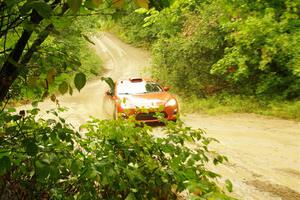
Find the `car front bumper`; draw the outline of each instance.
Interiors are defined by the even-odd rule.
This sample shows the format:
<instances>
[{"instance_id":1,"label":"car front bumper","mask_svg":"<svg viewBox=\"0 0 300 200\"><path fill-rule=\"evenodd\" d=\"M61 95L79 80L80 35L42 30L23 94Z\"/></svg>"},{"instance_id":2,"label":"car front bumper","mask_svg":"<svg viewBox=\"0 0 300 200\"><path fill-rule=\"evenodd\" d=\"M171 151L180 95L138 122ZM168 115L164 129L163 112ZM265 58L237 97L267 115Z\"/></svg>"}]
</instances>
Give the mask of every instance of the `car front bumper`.
<instances>
[{"instance_id":1,"label":"car front bumper","mask_svg":"<svg viewBox=\"0 0 300 200\"><path fill-rule=\"evenodd\" d=\"M142 109L128 109L124 110L122 109L118 110L118 116L120 116L124 118L132 118L140 122L157 122L162 121L162 118L169 121L174 121L177 119L178 115L178 106L172 106L168 107L165 107L163 110L154 108Z\"/></svg>"}]
</instances>

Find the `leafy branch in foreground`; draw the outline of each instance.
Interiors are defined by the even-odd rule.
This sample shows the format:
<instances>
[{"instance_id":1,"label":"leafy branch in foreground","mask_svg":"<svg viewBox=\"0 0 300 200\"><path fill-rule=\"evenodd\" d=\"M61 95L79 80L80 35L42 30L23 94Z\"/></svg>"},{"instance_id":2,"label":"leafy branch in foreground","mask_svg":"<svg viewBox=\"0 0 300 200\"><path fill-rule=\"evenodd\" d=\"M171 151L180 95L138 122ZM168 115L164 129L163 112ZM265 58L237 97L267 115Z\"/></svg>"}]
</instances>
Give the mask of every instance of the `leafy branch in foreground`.
<instances>
[{"instance_id":1,"label":"leafy branch in foreground","mask_svg":"<svg viewBox=\"0 0 300 200\"><path fill-rule=\"evenodd\" d=\"M190 198L199 199L232 199L224 194L215 182L218 175L206 168L206 164L212 160L215 165L227 159L209 150L208 145L213 139L205 137L203 130L195 130L180 123L171 123L163 129L161 137L157 137L151 127L145 126L138 126L133 122L122 120L112 121L108 120L104 121L93 119L82 127L85 131L85 136L81 137L79 133L75 131L60 118L57 111L51 111L55 119L36 120L39 109L35 108L16 115L6 111L0 113L0 164L0 172L1 198L7 198L14 199L18 197L33 199L49 198L62 199L176 199L180 193L188 189L190 193ZM187 143L193 144L192 149Z\"/></svg>"},{"instance_id":2,"label":"leafy branch in foreground","mask_svg":"<svg viewBox=\"0 0 300 200\"><path fill-rule=\"evenodd\" d=\"M6 98L9 91L17 79L21 78L26 80L30 71L30 62L41 46L47 39L51 35L58 35L57 22L63 22L66 17L74 17L68 19L71 24L77 14L97 14L99 15L108 13L112 15L124 6L126 0L110 0L106 1L96 0L67 0L2 0L0 3L0 43L3 44L0 48L0 103ZM136 4L145 8L148 8L149 4L148 0L135 0ZM51 67L54 69L58 69L56 65ZM42 68L43 66L38 65L37 68ZM62 62L56 62L58 66ZM82 38L87 38L83 34ZM71 26L66 24L65 24L65 26ZM48 90L44 93L47 94ZM46 52L48 55L50 52Z\"/></svg>"}]
</instances>

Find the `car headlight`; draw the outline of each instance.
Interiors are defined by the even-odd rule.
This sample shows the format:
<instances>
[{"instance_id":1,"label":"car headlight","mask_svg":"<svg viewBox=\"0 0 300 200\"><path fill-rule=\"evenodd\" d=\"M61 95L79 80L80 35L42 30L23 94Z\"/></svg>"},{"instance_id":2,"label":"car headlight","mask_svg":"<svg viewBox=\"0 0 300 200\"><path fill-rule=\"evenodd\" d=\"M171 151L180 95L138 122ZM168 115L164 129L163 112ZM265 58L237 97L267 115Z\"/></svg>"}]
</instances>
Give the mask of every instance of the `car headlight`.
<instances>
[{"instance_id":1,"label":"car headlight","mask_svg":"<svg viewBox=\"0 0 300 200\"><path fill-rule=\"evenodd\" d=\"M171 99L164 105L167 106L175 106L177 103L175 99Z\"/></svg>"}]
</instances>

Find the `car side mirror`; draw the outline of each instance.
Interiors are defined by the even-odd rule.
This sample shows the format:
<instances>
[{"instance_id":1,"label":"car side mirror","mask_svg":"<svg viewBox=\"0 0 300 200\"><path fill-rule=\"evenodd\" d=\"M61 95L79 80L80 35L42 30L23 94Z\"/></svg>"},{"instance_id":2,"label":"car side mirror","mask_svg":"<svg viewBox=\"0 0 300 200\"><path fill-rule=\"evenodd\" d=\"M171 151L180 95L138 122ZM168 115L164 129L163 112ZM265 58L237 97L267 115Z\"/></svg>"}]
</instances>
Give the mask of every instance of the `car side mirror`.
<instances>
[{"instance_id":1,"label":"car side mirror","mask_svg":"<svg viewBox=\"0 0 300 200\"><path fill-rule=\"evenodd\" d=\"M108 96L113 96L113 93L109 90L108 90L104 93Z\"/></svg>"},{"instance_id":2,"label":"car side mirror","mask_svg":"<svg viewBox=\"0 0 300 200\"><path fill-rule=\"evenodd\" d=\"M163 88L164 91L169 91L170 88L166 86L164 87Z\"/></svg>"}]
</instances>

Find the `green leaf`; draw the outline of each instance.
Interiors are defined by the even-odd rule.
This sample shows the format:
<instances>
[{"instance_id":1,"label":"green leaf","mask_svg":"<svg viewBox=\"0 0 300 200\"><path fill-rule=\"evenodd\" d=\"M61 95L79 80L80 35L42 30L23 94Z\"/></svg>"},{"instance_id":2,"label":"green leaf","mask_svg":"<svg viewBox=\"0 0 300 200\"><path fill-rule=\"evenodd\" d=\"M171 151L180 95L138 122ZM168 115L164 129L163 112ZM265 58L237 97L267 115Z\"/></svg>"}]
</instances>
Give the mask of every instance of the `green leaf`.
<instances>
[{"instance_id":1,"label":"green leaf","mask_svg":"<svg viewBox=\"0 0 300 200\"><path fill-rule=\"evenodd\" d=\"M114 7L119 8L119 9L122 8L125 2L125 0L113 0L113 2L112 2Z\"/></svg>"},{"instance_id":2,"label":"green leaf","mask_svg":"<svg viewBox=\"0 0 300 200\"><path fill-rule=\"evenodd\" d=\"M54 102L56 101L56 97L53 93L50 97L50 99L53 103Z\"/></svg>"},{"instance_id":3,"label":"green leaf","mask_svg":"<svg viewBox=\"0 0 300 200\"><path fill-rule=\"evenodd\" d=\"M64 94L67 92L69 87L66 81L64 81L59 85L59 89L58 87L60 93L63 95Z\"/></svg>"},{"instance_id":4,"label":"green leaf","mask_svg":"<svg viewBox=\"0 0 300 200\"><path fill-rule=\"evenodd\" d=\"M27 83L30 87L36 87L37 85L37 83L38 77L32 76L28 78Z\"/></svg>"},{"instance_id":5,"label":"green leaf","mask_svg":"<svg viewBox=\"0 0 300 200\"><path fill-rule=\"evenodd\" d=\"M58 134L59 138L64 141L66 138L66 133L64 131L60 131Z\"/></svg>"},{"instance_id":6,"label":"green leaf","mask_svg":"<svg viewBox=\"0 0 300 200\"><path fill-rule=\"evenodd\" d=\"M143 8L138 8L140 9L136 9L135 12L139 14L145 14L149 11L147 9Z\"/></svg>"},{"instance_id":7,"label":"green leaf","mask_svg":"<svg viewBox=\"0 0 300 200\"><path fill-rule=\"evenodd\" d=\"M54 83L53 82L57 73L56 69L55 68L51 68L48 72L47 74L47 78L48 84Z\"/></svg>"},{"instance_id":8,"label":"green leaf","mask_svg":"<svg viewBox=\"0 0 300 200\"><path fill-rule=\"evenodd\" d=\"M94 9L98 7L99 7L99 6L102 2L102 0L86 0L84 3L84 7L88 8L89 9Z\"/></svg>"},{"instance_id":9,"label":"green leaf","mask_svg":"<svg viewBox=\"0 0 300 200\"><path fill-rule=\"evenodd\" d=\"M96 169L92 167L88 167L86 174L86 177L89 179L95 179L99 173Z\"/></svg>"},{"instance_id":10,"label":"green leaf","mask_svg":"<svg viewBox=\"0 0 300 200\"><path fill-rule=\"evenodd\" d=\"M44 1L40 0L33 0L35 1L30 1L26 2L20 10L21 14L25 14L29 12L29 11L33 9L37 11L39 15L43 17L44 18L50 18L52 14L52 11L51 6Z\"/></svg>"},{"instance_id":11,"label":"green leaf","mask_svg":"<svg viewBox=\"0 0 300 200\"><path fill-rule=\"evenodd\" d=\"M8 156L5 156L1 158L0 161L0 175L4 174L10 167L11 166L11 162Z\"/></svg>"},{"instance_id":12,"label":"green leaf","mask_svg":"<svg viewBox=\"0 0 300 200\"><path fill-rule=\"evenodd\" d=\"M12 107L10 108L9 109L8 107L7 112L12 113L12 112L16 112L16 109Z\"/></svg>"},{"instance_id":13,"label":"green leaf","mask_svg":"<svg viewBox=\"0 0 300 200\"><path fill-rule=\"evenodd\" d=\"M8 8L9 9L10 9L15 5L17 5L18 1L19 0L6 0L4 1Z\"/></svg>"},{"instance_id":14,"label":"green leaf","mask_svg":"<svg viewBox=\"0 0 300 200\"><path fill-rule=\"evenodd\" d=\"M81 167L80 162L79 160L73 160L71 165L71 169L72 173L77 174L80 168Z\"/></svg>"},{"instance_id":15,"label":"green leaf","mask_svg":"<svg viewBox=\"0 0 300 200\"><path fill-rule=\"evenodd\" d=\"M98 7L102 2L104 0L92 0L92 3L96 6Z\"/></svg>"},{"instance_id":16,"label":"green leaf","mask_svg":"<svg viewBox=\"0 0 300 200\"><path fill-rule=\"evenodd\" d=\"M226 187L229 192L232 192L233 190L233 186L231 181L227 179L225 181Z\"/></svg>"},{"instance_id":17,"label":"green leaf","mask_svg":"<svg viewBox=\"0 0 300 200\"><path fill-rule=\"evenodd\" d=\"M218 164L223 162L224 158L223 160L223 156L219 155L217 157L213 159L213 161L214 165L218 165Z\"/></svg>"},{"instance_id":18,"label":"green leaf","mask_svg":"<svg viewBox=\"0 0 300 200\"><path fill-rule=\"evenodd\" d=\"M74 81L75 86L78 90L79 91L85 86L86 82L86 78L85 74L84 74L80 72L81 73L77 73L75 76Z\"/></svg>"},{"instance_id":19,"label":"green leaf","mask_svg":"<svg viewBox=\"0 0 300 200\"><path fill-rule=\"evenodd\" d=\"M37 115L40 110L39 108L32 108L34 109L30 110L30 114L35 115Z\"/></svg>"},{"instance_id":20,"label":"green leaf","mask_svg":"<svg viewBox=\"0 0 300 200\"><path fill-rule=\"evenodd\" d=\"M149 8L149 0L135 0L136 4L140 7L147 9Z\"/></svg>"},{"instance_id":21,"label":"green leaf","mask_svg":"<svg viewBox=\"0 0 300 200\"><path fill-rule=\"evenodd\" d=\"M36 108L38 105L39 101L34 101L31 103L32 107Z\"/></svg>"},{"instance_id":22,"label":"green leaf","mask_svg":"<svg viewBox=\"0 0 300 200\"><path fill-rule=\"evenodd\" d=\"M40 161L36 161L36 173L37 177L43 180L43 179L47 178L50 172L50 166L49 164L45 164Z\"/></svg>"},{"instance_id":23,"label":"green leaf","mask_svg":"<svg viewBox=\"0 0 300 200\"><path fill-rule=\"evenodd\" d=\"M39 14L40 15L44 18L50 18L52 14L52 10L50 5L49 5L43 1L36 1L36 2L32 4L32 6Z\"/></svg>"},{"instance_id":24,"label":"green leaf","mask_svg":"<svg viewBox=\"0 0 300 200\"><path fill-rule=\"evenodd\" d=\"M69 84L69 94L72 95L73 93L73 89Z\"/></svg>"},{"instance_id":25,"label":"green leaf","mask_svg":"<svg viewBox=\"0 0 300 200\"><path fill-rule=\"evenodd\" d=\"M95 69L90 69L90 73L91 73L96 76L100 75L99 74Z\"/></svg>"},{"instance_id":26,"label":"green leaf","mask_svg":"<svg viewBox=\"0 0 300 200\"><path fill-rule=\"evenodd\" d=\"M57 167L58 166L50 166L50 178L53 180L55 180L59 178L59 171Z\"/></svg>"},{"instance_id":27,"label":"green leaf","mask_svg":"<svg viewBox=\"0 0 300 200\"><path fill-rule=\"evenodd\" d=\"M136 200L134 193L129 193L125 199L126 200Z\"/></svg>"},{"instance_id":28,"label":"green leaf","mask_svg":"<svg viewBox=\"0 0 300 200\"><path fill-rule=\"evenodd\" d=\"M24 141L23 139L23 144L25 148L25 150L28 155L32 156L36 155L38 151L38 147L35 143L33 139L25 139Z\"/></svg>"},{"instance_id":29,"label":"green leaf","mask_svg":"<svg viewBox=\"0 0 300 200\"><path fill-rule=\"evenodd\" d=\"M68 2L67 2L71 9L74 14L78 12L81 6L82 2L82 0L68 0Z\"/></svg>"}]
</instances>

